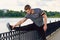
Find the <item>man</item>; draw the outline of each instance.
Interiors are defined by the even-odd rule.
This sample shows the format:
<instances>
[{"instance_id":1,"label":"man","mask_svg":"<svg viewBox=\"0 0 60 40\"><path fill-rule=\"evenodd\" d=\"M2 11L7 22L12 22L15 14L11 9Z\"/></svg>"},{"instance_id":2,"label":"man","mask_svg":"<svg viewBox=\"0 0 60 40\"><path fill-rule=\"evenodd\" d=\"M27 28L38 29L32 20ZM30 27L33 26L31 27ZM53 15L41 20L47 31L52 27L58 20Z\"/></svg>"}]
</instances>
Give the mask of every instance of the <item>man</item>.
<instances>
[{"instance_id":1,"label":"man","mask_svg":"<svg viewBox=\"0 0 60 40\"><path fill-rule=\"evenodd\" d=\"M24 8L25 12L27 13L23 19L16 23L16 24L12 26L13 30L16 26L20 25L26 21L27 19L31 19L33 22L33 24L27 25L30 27L24 27L29 29L28 30L30 29L31 30L38 30L38 34L39 32L41 36L42 35L40 38L40 40L46 40L45 33L47 29L47 17L45 12L38 8L32 9L31 9L30 5L26 5Z\"/></svg>"}]
</instances>

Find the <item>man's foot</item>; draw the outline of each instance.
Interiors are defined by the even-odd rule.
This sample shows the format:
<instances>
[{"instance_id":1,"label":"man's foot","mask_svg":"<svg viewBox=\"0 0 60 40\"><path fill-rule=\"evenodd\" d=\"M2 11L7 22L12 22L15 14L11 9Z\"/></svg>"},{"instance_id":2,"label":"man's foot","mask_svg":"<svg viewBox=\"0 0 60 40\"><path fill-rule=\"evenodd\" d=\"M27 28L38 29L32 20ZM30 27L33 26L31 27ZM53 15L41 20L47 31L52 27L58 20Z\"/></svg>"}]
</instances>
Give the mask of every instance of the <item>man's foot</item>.
<instances>
[{"instance_id":1,"label":"man's foot","mask_svg":"<svg viewBox=\"0 0 60 40\"><path fill-rule=\"evenodd\" d=\"M8 23L7 22L7 27L9 30L10 32L12 30L12 26Z\"/></svg>"}]
</instances>

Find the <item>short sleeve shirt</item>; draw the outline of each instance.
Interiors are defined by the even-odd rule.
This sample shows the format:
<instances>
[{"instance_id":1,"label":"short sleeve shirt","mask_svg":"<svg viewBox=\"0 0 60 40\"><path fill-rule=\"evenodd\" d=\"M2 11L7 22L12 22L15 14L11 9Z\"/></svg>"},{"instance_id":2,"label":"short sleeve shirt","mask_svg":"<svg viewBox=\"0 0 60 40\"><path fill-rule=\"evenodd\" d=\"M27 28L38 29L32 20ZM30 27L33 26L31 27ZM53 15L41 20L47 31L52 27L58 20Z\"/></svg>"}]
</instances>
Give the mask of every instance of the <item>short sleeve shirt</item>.
<instances>
[{"instance_id":1,"label":"short sleeve shirt","mask_svg":"<svg viewBox=\"0 0 60 40\"><path fill-rule=\"evenodd\" d=\"M43 11L41 9L37 8L33 9L34 11L34 13L32 14L27 14L26 13L25 18L31 19L37 26L41 27L43 24L43 19L42 15L41 15Z\"/></svg>"}]
</instances>

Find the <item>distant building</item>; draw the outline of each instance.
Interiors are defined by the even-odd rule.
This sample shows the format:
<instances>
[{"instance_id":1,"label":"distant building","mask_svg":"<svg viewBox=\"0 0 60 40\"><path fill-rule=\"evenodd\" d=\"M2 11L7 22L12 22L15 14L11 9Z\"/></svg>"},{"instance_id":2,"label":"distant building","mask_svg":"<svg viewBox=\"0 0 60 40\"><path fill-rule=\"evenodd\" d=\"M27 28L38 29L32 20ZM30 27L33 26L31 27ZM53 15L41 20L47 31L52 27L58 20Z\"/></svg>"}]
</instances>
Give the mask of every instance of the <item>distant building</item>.
<instances>
[{"instance_id":1,"label":"distant building","mask_svg":"<svg viewBox=\"0 0 60 40\"><path fill-rule=\"evenodd\" d=\"M7 13L7 9L1 9L5 12L3 13Z\"/></svg>"}]
</instances>

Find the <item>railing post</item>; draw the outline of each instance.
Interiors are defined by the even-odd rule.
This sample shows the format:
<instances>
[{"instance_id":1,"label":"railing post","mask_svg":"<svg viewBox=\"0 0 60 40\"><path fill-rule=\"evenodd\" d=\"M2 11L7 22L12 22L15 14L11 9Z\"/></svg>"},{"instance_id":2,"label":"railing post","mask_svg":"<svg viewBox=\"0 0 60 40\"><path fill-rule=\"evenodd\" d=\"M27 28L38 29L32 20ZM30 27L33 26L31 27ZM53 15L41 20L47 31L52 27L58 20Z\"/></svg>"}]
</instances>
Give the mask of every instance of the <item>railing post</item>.
<instances>
[{"instance_id":1,"label":"railing post","mask_svg":"<svg viewBox=\"0 0 60 40\"><path fill-rule=\"evenodd\" d=\"M12 31L11 33L11 40L12 40Z\"/></svg>"},{"instance_id":2,"label":"railing post","mask_svg":"<svg viewBox=\"0 0 60 40\"><path fill-rule=\"evenodd\" d=\"M51 24L51 19L50 22Z\"/></svg>"},{"instance_id":3,"label":"railing post","mask_svg":"<svg viewBox=\"0 0 60 40\"><path fill-rule=\"evenodd\" d=\"M1 40L1 33L0 35L0 40Z\"/></svg>"},{"instance_id":4,"label":"railing post","mask_svg":"<svg viewBox=\"0 0 60 40\"><path fill-rule=\"evenodd\" d=\"M20 40L20 29L19 31L19 40ZM20 28L20 25L19 26Z\"/></svg>"},{"instance_id":5,"label":"railing post","mask_svg":"<svg viewBox=\"0 0 60 40\"><path fill-rule=\"evenodd\" d=\"M3 37L4 37L4 33L3 32ZM4 40L4 38L3 39Z\"/></svg>"},{"instance_id":6,"label":"railing post","mask_svg":"<svg viewBox=\"0 0 60 40\"><path fill-rule=\"evenodd\" d=\"M55 21L56 23L56 20Z\"/></svg>"},{"instance_id":7,"label":"railing post","mask_svg":"<svg viewBox=\"0 0 60 40\"><path fill-rule=\"evenodd\" d=\"M19 40L20 40L20 30L19 32Z\"/></svg>"},{"instance_id":8,"label":"railing post","mask_svg":"<svg viewBox=\"0 0 60 40\"><path fill-rule=\"evenodd\" d=\"M7 37L7 32L6 35ZM7 38L5 39L7 40Z\"/></svg>"}]
</instances>

